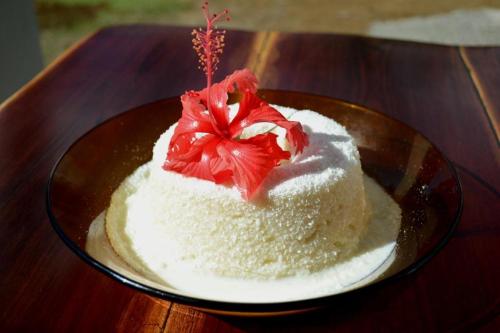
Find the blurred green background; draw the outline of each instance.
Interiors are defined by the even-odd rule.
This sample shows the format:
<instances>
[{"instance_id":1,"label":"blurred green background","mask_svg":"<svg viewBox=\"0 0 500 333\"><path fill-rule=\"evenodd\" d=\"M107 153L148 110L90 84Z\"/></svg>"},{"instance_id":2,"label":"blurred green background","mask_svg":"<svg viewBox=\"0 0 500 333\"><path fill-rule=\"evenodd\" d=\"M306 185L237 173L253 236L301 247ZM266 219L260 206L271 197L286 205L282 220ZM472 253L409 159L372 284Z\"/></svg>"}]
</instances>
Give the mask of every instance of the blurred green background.
<instances>
[{"instance_id":1,"label":"blurred green background","mask_svg":"<svg viewBox=\"0 0 500 333\"><path fill-rule=\"evenodd\" d=\"M67 0L35 0L36 10L40 32L40 37L45 63L50 63L58 54L84 36L102 27L110 25L134 23L169 23L178 13L190 10L195 1L185 0Z\"/></svg>"},{"instance_id":2,"label":"blurred green background","mask_svg":"<svg viewBox=\"0 0 500 333\"><path fill-rule=\"evenodd\" d=\"M447 13L459 9L468 10L476 8L500 8L500 0L231 0L211 0L211 7L219 11L226 7L231 11L232 21L225 25L233 29L351 33L356 34L367 34L373 22ZM51 62L58 54L84 36L104 26L120 24L139 23L156 23L194 26L202 24L202 17L199 9L201 0L35 0L36 9L41 36L41 45L46 65ZM474 27L474 21L469 25Z\"/></svg>"}]
</instances>

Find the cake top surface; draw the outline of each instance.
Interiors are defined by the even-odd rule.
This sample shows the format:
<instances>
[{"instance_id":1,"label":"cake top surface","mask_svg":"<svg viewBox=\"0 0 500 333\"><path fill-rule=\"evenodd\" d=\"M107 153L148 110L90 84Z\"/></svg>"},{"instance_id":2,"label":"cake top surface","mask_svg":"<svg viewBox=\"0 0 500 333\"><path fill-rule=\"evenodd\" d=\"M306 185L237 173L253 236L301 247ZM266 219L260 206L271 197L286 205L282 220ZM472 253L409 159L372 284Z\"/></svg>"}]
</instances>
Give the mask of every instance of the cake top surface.
<instances>
[{"instance_id":1,"label":"cake top surface","mask_svg":"<svg viewBox=\"0 0 500 333\"><path fill-rule=\"evenodd\" d=\"M272 105L287 119L301 123L305 132L308 134L310 142L301 154L294 157L290 162L286 161L272 170L262 184L258 196L268 196L269 198L292 195L314 191L323 185L342 176L347 168L359 163L359 155L354 141L344 127L328 118L310 110L298 110L282 106ZM162 171L163 175L158 174L159 177L168 177L179 182L185 182L185 186L196 188L197 191L212 195L223 195L239 199L240 195L236 187L222 185L196 178L188 177L175 173ZM258 123L247 129L242 136L253 135L269 131L278 135L278 144L285 150L289 149L284 130L270 123ZM175 129L175 123L160 138L156 143L153 152L153 163L156 169L160 170L167 152L169 141ZM233 115L237 107L237 103L230 106Z\"/></svg>"}]
</instances>

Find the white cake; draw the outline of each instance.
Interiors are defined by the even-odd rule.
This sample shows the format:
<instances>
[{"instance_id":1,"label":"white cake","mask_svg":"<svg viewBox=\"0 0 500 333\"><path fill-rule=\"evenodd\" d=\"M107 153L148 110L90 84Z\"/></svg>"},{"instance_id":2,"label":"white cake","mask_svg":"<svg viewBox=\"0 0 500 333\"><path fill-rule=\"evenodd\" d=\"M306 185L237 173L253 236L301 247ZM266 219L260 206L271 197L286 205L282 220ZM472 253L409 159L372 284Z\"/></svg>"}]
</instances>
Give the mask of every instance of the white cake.
<instances>
[{"instance_id":1,"label":"white cake","mask_svg":"<svg viewBox=\"0 0 500 333\"><path fill-rule=\"evenodd\" d=\"M271 171L254 201L244 201L237 189L167 171L162 168L174 126L161 136L155 145L152 161L139 168L120 185L113 195L106 216L106 232L113 249L134 269L153 278L162 280L163 272L175 270L233 278L266 279L307 274L324 270L353 253L367 226L370 214L366 199L360 160L354 140L343 127L330 119L311 111L301 111L275 106L288 119L300 122L309 136L310 143L301 155ZM273 128L268 125L254 125L246 134L261 132ZM272 131L280 135L280 144L286 149L284 134L278 127Z\"/></svg>"}]
</instances>

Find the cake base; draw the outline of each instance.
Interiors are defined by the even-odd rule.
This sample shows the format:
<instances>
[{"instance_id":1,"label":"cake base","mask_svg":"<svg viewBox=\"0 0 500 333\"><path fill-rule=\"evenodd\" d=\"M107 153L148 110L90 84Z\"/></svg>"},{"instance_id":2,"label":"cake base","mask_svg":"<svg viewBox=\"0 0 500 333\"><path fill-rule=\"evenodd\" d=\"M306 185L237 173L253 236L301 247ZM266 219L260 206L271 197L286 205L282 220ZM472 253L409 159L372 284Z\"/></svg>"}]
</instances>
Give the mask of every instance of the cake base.
<instances>
[{"instance_id":1,"label":"cake base","mask_svg":"<svg viewBox=\"0 0 500 333\"><path fill-rule=\"evenodd\" d=\"M150 272L145 268L143 272L138 273L116 254L107 238L104 227L104 212L99 215L90 226L85 250L98 261L119 273L139 283L176 294L218 301L249 303L269 303L301 300L337 294L366 285L380 277L390 266L394 260L398 233L400 228L401 210L395 201L371 178L363 176L367 201L372 210L372 214L367 230L354 254L330 267L320 271L281 278L263 280L222 277L214 275L200 274L176 266L162 271L160 275Z\"/></svg>"}]
</instances>

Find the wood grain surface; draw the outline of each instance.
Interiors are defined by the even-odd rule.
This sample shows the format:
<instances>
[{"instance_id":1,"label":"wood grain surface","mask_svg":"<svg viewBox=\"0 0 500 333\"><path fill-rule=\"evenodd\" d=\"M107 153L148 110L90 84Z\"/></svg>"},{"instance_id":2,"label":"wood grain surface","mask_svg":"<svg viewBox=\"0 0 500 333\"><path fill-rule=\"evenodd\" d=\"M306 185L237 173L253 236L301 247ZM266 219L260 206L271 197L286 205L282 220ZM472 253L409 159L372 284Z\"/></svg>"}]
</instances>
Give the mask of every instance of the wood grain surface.
<instances>
[{"instance_id":1,"label":"wood grain surface","mask_svg":"<svg viewBox=\"0 0 500 333\"><path fill-rule=\"evenodd\" d=\"M49 173L56 160L74 140L103 120L133 107L202 87L205 79L197 69L195 55L191 48L189 29L159 26L121 26L101 30L80 43L0 106L0 293L0 332L272 332L277 331L290 332L360 332L365 331L420 332L467 331L494 332L500 330L500 225L500 160L498 143L500 48L458 48L339 35L228 31L228 43L216 80L236 69L248 66L260 76L262 88L298 90L343 99L375 109L405 122L425 135L456 164L463 184L465 205L459 228L446 248L416 274L380 289L366 297L304 315L266 319L230 318L206 314L181 305L159 300L132 290L109 278L88 266L69 250L51 228L44 206L44 191Z\"/></svg>"},{"instance_id":2,"label":"wood grain surface","mask_svg":"<svg viewBox=\"0 0 500 333\"><path fill-rule=\"evenodd\" d=\"M476 89L482 100L484 110L489 118L498 143L500 132L500 48L487 48L483 47L471 48L461 48L460 50L462 56L468 68L471 77L474 81Z\"/></svg>"}]
</instances>

